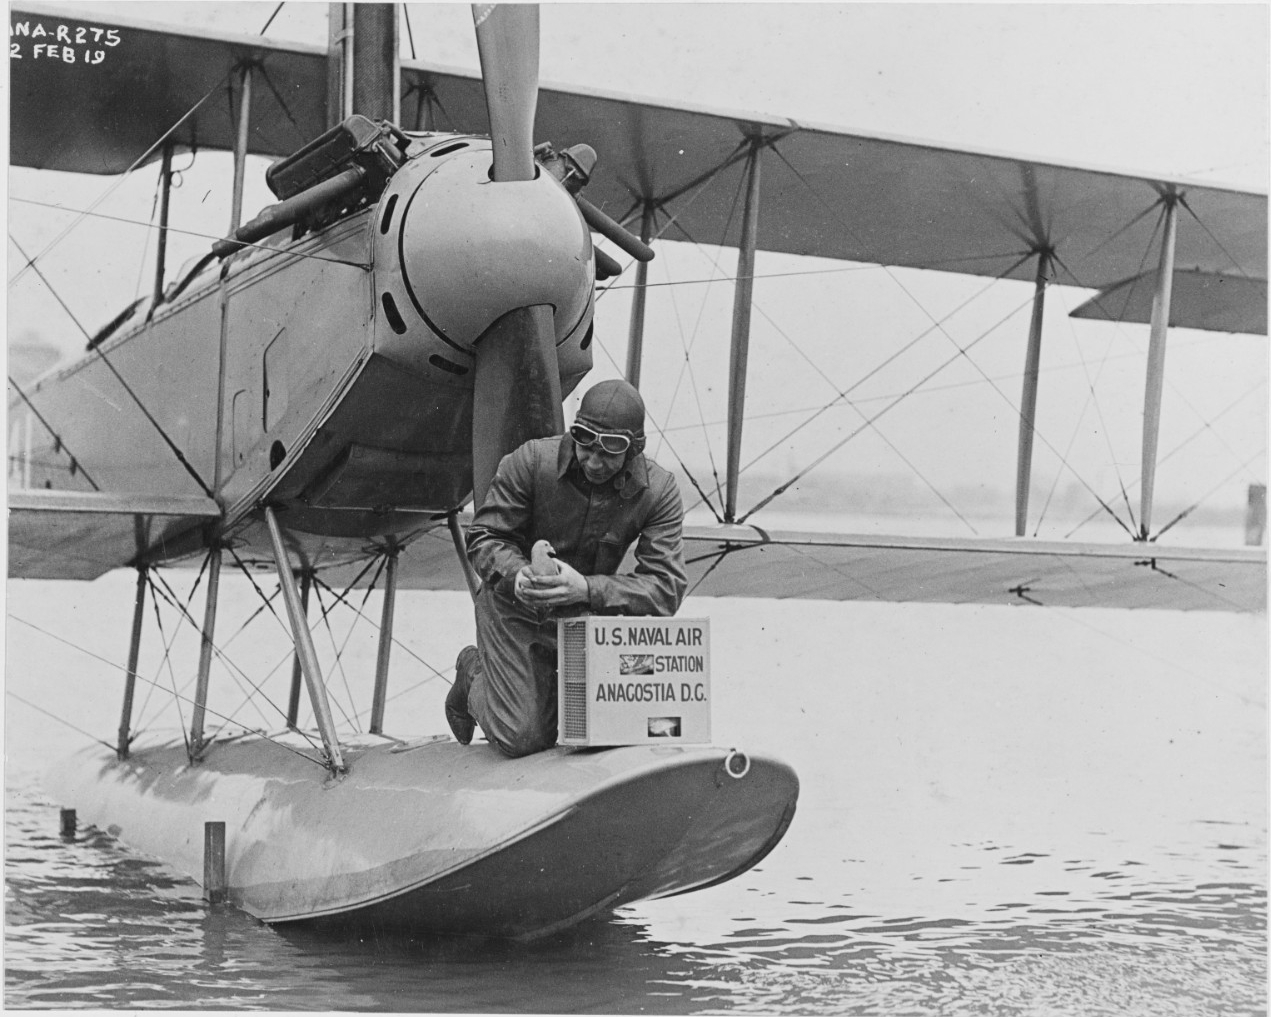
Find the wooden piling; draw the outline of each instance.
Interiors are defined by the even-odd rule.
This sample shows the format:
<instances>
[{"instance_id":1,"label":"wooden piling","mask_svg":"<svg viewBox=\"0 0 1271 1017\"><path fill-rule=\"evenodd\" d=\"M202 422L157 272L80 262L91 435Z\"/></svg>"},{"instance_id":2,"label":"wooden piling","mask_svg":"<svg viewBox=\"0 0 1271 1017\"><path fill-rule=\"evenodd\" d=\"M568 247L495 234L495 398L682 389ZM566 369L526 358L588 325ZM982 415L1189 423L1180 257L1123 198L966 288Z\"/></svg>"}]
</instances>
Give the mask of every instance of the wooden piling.
<instances>
[{"instance_id":1,"label":"wooden piling","mask_svg":"<svg viewBox=\"0 0 1271 1017\"><path fill-rule=\"evenodd\" d=\"M223 903L226 899L225 852L225 823L221 821L209 821L204 823L204 897L209 903L216 904Z\"/></svg>"},{"instance_id":2,"label":"wooden piling","mask_svg":"<svg viewBox=\"0 0 1271 1017\"><path fill-rule=\"evenodd\" d=\"M63 838L75 838L77 823L76 809L61 808L60 813L60 833Z\"/></svg>"}]
</instances>

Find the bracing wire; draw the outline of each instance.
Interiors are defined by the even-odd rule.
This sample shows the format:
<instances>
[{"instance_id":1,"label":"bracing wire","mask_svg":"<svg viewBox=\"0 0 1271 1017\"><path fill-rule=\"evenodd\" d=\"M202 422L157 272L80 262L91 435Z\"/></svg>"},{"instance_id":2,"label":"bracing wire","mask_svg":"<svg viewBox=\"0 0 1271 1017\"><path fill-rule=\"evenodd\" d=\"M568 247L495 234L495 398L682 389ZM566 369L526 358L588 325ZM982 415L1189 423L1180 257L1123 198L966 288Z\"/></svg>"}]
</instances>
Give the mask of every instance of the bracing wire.
<instances>
[{"instance_id":1,"label":"bracing wire","mask_svg":"<svg viewBox=\"0 0 1271 1017\"><path fill-rule=\"evenodd\" d=\"M1104 422L1102 411L1092 386L1091 394L1108 449L1109 459L1120 486L1125 506L1131 521L1131 531L1137 531L1138 527L1134 519L1134 515L1117 462L1117 458L1112 448L1110 431ZM1140 281L1153 243L1163 227L1165 218L1165 207L1161 203L1161 210L1153 227L1153 231L1146 244L1129 291L1126 297L1127 305ZM1052 254L1056 262L1076 281L1076 275L1063 260L1056 255ZM1133 220L1131 225L1146 216L1157 205L1152 205ZM1105 358L1112 345L1110 341L1105 350ZM1098 373L1102 374L1102 362Z\"/></svg>"},{"instance_id":2,"label":"bracing wire","mask_svg":"<svg viewBox=\"0 0 1271 1017\"><path fill-rule=\"evenodd\" d=\"M869 417L858 427L820 456L795 474L792 478L776 488L747 512L738 522L742 523L788 489L801 478L832 455L932 378L941 372L960 357L1031 303L1030 297L969 343L926 375L873 416Z\"/></svg>"},{"instance_id":3,"label":"bracing wire","mask_svg":"<svg viewBox=\"0 0 1271 1017\"><path fill-rule=\"evenodd\" d=\"M27 198L9 197L10 202L25 204L66 212L75 212L84 217L90 217L155 230L161 227L135 219L91 211L84 211L68 208L62 205ZM371 268L369 263L301 251L292 249L286 252L288 256L356 268L365 271ZM166 232L212 241L223 239L219 234L210 234L194 230L182 229L169 225ZM263 241L259 243L238 242L241 248L276 253L280 250Z\"/></svg>"},{"instance_id":4,"label":"bracing wire","mask_svg":"<svg viewBox=\"0 0 1271 1017\"><path fill-rule=\"evenodd\" d=\"M819 403L746 415L747 422L797 416L813 413L823 408L824 403ZM926 386L914 396L920 396L980 386L984 383L979 378ZM857 405L885 402L895 397L895 391L881 394L861 396L852 401ZM1048 367L1048 373L1052 375L1064 370L1074 370L1084 367L1080 360L1055 364ZM1002 383L1019 380L1023 375L1022 371L1013 371L994 376L994 380ZM666 426L665 433L672 434L697 429L697 423ZM1187 343L1180 341L1175 346L1184 345L1194 347L1217 340L1221 341L1225 337L1203 338ZM1142 357L1140 353L1111 354L1102 359L1109 361ZM714 419L707 422L708 427L717 428L726 425L725 419ZM839 403L834 403L830 408L838 407Z\"/></svg>"},{"instance_id":5,"label":"bracing wire","mask_svg":"<svg viewBox=\"0 0 1271 1017\"><path fill-rule=\"evenodd\" d=\"M117 181L104 191L87 212L83 212L47 245L7 282L11 288L28 270L34 268L35 263L61 242L83 219L101 204L123 184L137 167L141 165L188 119L198 110L235 71L235 67L229 69L222 78L215 83L157 139L130 164ZM277 5L258 34L263 37L285 4L285 0ZM279 96L280 103L291 118L286 106Z\"/></svg>"},{"instance_id":6,"label":"bracing wire","mask_svg":"<svg viewBox=\"0 0 1271 1017\"><path fill-rule=\"evenodd\" d=\"M1170 385L1171 390L1196 417L1201 420L1203 426L1202 431L1206 428L1210 429L1221 446L1229 453L1233 460L1240 458L1235 451L1221 435L1209 428L1210 423L1202 413L1193 405L1184 392L1179 389L1170 379L1167 379ZM1165 200L1163 197L1161 200L1135 218L1126 228L1141 219L1151 211L1151 209L1160 206L1161 210L1154 228L1152 236L1145 247L1144 253L1140 261L1138 270L1135 275L1135 281L1134 285L1137 285L1139 280L1143 277L1143 269L1146 263L1153 242L1163 226L1165 214L1165 210L1164 206ZM1197 221L1200 225L1224 254L1239 268L1240 267L1233 257L1221 244L1208 229L1206 225L1186 203L1180 196L1179 201ZM1130 504L1127 490L1118 470L1117 473L1117 478L1121 488L1121 492L1132 521L1134 517L1132 506ZM1115 471L1116 467L1116 458L1111 449L1110 440L1108 433L1108 429L1104 426L1105 439L1109 444L1109 452L1110 458ZM1099 513L1095 512L1081 521L1069 534L1074 533L1088 522ZM1087 285L1080 281L1068 266L1062 263L1061 259L1055 258L1060 262L1071 277L1081 286ZM1105 313L1108 313L1110 318L1119 326L1122 320L1119 315L1113 315L1105 309ZM1237 399L1237 403L1245 397L1243 395ZM1158 464L1165 461L1165 458L1158 460ZM1176 447L1173 451L1177 451L1182 445ZM1133 528L1137 531L1137 523L1135 523ZM1126 302L1128 305L1129 298L1127 295ZM1100 413L1100 420L1102 425L1102 416ZM1096 400L1096 409L1098 409L1098 404ZM1102 362L1099 370L1102 371ZM1105 349L1105 360L1107 351ZM1098 304L1101 308L1103 304ZM1098 302L1097 296L1095 301ZM1187 441L1191 441L1190 437ZM1238 473L1239 469L1235 471Z\"/></svg>"},{"instance_id":7,"label":"bracing wire","mask_svg":"<svg viewBox=\"0 0 1271 1017\"><path fill-rule=\"evenodd\" d=\"M54 640L70 647L116 669L128 673L126 668L114 662L26 620L10 613L9 618L34 630ZM264 731L257 731L258 735L276 745L303 757L325 769L327 765L322 760L314 758L270 736ZM207 713L218 717L222 715L208 708ZM149 683L150 679L137 675L138 680ZM187 697L178 695L178 698L192 703L194 701ZM113 751L115 746L107 745Z\"/></svg>"},{"instance_id":8,"label":"bracing wire","mask_svg":"<svg viewBox=\"0 0 1271 1017\"><path fill-rule=\"evenodd\" d=\"M71 723L64 718L47 710L11 691L6 690L6 695L48 717L57 721L73 731L115 752L117 747Z\"/></svg>"},{"instance_id":9,"label":"bracing wire","mask_svg":"<svg viewBox=\"0 0 1271 1017\"><path fill-rule=\"evenodd\" d=\"M160 172L156 180L150 215L145 234L145 238L141 254L138 259L138 267L136 283L134 289L134 302L140 299L142 294L142 281L144 277L146 256L148 255L151 232L155 227L154 220L158 210L163 181L163 167L160 163Z\"/></svg>"},{"instance_id":10,"label":"bracing wire","mask_svg":"<svg viewBox=\"0 0 1271 1017\"><path fill-rule=\"evenodd\" d=\"M156 680L151 684L147 694L146 702L139 713L136 725L139 730L142 726L146 706L154 689L160 687L157 680L166 666L171 682L171 688L173 699L178 715L178 721L187 753L189 755L190 745L182 709L182 690L179 686L170 660L171 650L180 631L180 625L176 626L170 639L166 635L158 602L160 595L152 579L148 576L147 583L151 591L151 601L160 637L165 646L165 652L156 675Z\"/></svg>"},{"instance_id":11,"label":"bracing wire","mask_svg":"<svg viewBox=\"0 0 1271 1017\"><path fill-rule=\"evenodd\" d=\"M272 593L268 595L263 604L259 605L223 644L226 648L261 614L268 608L272 610L272 602L281 592L282 588L280 583Z\"/></svg>"},{"instance_id":12,"label":"bracing wire","mask_svg":"<svg viewBox=\"0 0 1271 1017\"><path fill-rule=\"evenodd\" d=\"M283 113L294 128L297 135L303 138L300 126L291 111L284 96L279 91L269 74L268 68L261 64L256 64L253 68L259 72L260 76L273 95Z\"/></svg>"},{"instance_id":13,"label":"bracing wire","mask_svg":"<svg viewBox=\"0 0 1271 1017\"><path fill-rule=\"evenodd\" d=\"M341 657L342 651L336 639L329 615L329 610L324 606L320 587L315 583L313 588L321 613L321 619L326 630L335 656L335 664L340 673L351 706L355 711L354 701ZM356 731L356 724L339 700L335 696L331 696L332 701L337 705L347 724Z\"/></svg>"},{"instance_id":14,"label":"bracing wire","mask_svg":"<svg viewBox=\"0 0 1271 1017\"><path fill-rule=\"evenodd\" d=\"M284 662L294 651L294 636L289 625L282 620L272 605L272 600L282 591L281 580L273 594L266 596L260 588L251 572L232 549L226 545L236 564L248 579L261 602L260 606L246 619L230 639L221 644L225 647L257 617L267 608L288 637L293 639L293 650L283 657ZM282 661L266 674L259 684L253 686L253 692L247 695L243 702L229 716L217 731L217 735L237 717L239 711L254 699L256 692L260 692L263 697L286 718L286 714L261 691L266 682L274 675ZM257 712L262 713L257 705Z\"/></svg>"},{"instance_id":15,"label":"bracing wire","mask_svg":"<svg viewBox=\"0 0 1271 1017\"><path fill-rule=\"evenodd\" d=\"M171 651L181 630L179 624L174 630L171 638L167 638L158 604L159 592L154 582L153 572L157 570L152 568L147 570L146 580L161 639L165 646L164 655L155 673L155 683L149 686L146 697L138 713L139 718L136 726L140 729L151 698L166 664L174 691L177 689L177 681L170 662ZM188 610L211 560L205 555L185 601L185 606ZM179 715L180 704L179 699L176 704ZM181 726L184 731L184 722L182 718Z\"/></svg>"},{"instance_id":16,"label":"bracing wire","mask_svg":"<svg viewBox=\"0 0 1271 1017\"><path fill-rule=\"evenodd\" d=\"M1211 421L1204 423L1158 460L1158 466L1164 464L1207 430L1215 423L1247 398L1256 392L1266 387L1267 383L1266 379L1261 379L1232 402ZM1099 515L1099 510L1095 510L1083 519L1070 531L1065 536L1065 540L1074 534L1093 519ZM1130 484L1131 489L1139 483L1137 479Z\"/></svg>"},{"instance_id":17,"label":"bracing wire","mask_svg":"<svg viewBox=\"0 0 1271 1017\"><path fill-rule=\"evenodd\" d=\"M71 470L72 476L78 469L95 491L101 491L100 487L73 453L69 449L59 433L52 427L11 375L7 375L8 382L42 425L55 440L55 448L66 452L71 461Z\"/></svg>"},{"instance_id":18,"label":"bracing wire","mask_svg":"<svg viewBox=\"0 0 1271 1017\"><path fill-rule=\"evenodd\" d=\"M793 271L756 273L749 277L756 280L765 279L851 273L873 271L874 265L851 265L842 267ZM672 287L676 288L695 285L711 285L717 282L737 282L737 276L720 276L716 275L708 278L681 280L669 280L665 282L645 282L642 288L646 289ZM628 284L611 284L605 288L605 293L614 290L634 290L640 286L635 283Z\"/></svg>"},{"instance_id":19,"label":"bracing wire","mask_svg":"<svg viewBox=\"0 0 1271 1017\"><path fill-rule=\"evenodd\" d=\"M672 302L675 313L684 360L677 377L662 423L669 421L686 372L689 376L690 384L698 410L698 414L715 487L715 494L722 506L722 487L709 434L706 428L700 396L692 366L691 354L699 333L709 294L709 285L701 300L691 336L685 341L683 325L679 316L679 309L672 290ZM724 236L728 233L736 214L742 191L743 178L734 193L724 228ZM717 172L703 178L701 188L693 195L693 199L705 192L707 184L717 179ZM705 248L680 227L683 233L705 257ZM713 275L720 270L718 257L709 258ZM723 518L708 499L705 499L718 520ZM663 427L658 428L660 441L665 441ZM674 217L657 233L660 237ZM694 486L702 496L701 486L694 481ZM682 214L688 208L681 208L677 214Z\"/></svg>"},{"instance_id":20,"label":"bracing wire","mask_svg":"<svg viewBox=\"0 0 1271 1017\"><path fill-rule=\"evenodd\" d=\"M350 609L362 620L378 632L381 628L374 620L366 617L360 609L354 606L346 600L344 595L339 594L315 574L314 579L315 584L319 584L329 593L333 595L334 600L332 608L338 603ZM392 644L399 647L426 668L433 672L433 675L447 681L444 674L417 654L408 646L394 635L391 640Z\"/></svg>"},{"instance_id":21,"label":"bracing wire","mask_svg":"<svg viewBox=\"0 0 1271 1017\"><path fill-rule=\"evenodd\" d=\"M876 424L870 423L872 430L918 478L973 534L978 536L978 532L974 526L916 465L900 449ZM836 384L794 341L773 319L756 304L755 308L803 359L833 388L837 389ZM864 420L868 419L864 411L852 400L842 400ZM835 397L835 403L842 397L840 393Z\"/></svg>"},{"instance_id":22,"label":"bracing wire","mask_svg":"<svg viewBox=\"0 0 1271 1017\"><path fill-rule=\"evenodd\" d=\"M35 263L44 257L56 246L89 214L101 204L130 177L131 173L139 166L171 136L181 124L193 114L220 87L221 81L218 81L184 114L130 165L113 185L105 190L99 198L93 202L88 211L82 213L74 220L33 258L26 258L26 264L7 282L10 288L24 276L27 271L35 268Z\"/></svg>"},{"instance_id":23,"label":"bracing wire","mask_svg":"<svg viewBox=\"0 0 1271 1017\"><path fill-rule=\"evenodd\" d=\"M697 492L700 500L691 507L704 503L710 510L716 521L722 524L724 520L721 513L717 509L709 495L702 487L684 462L678 451L667 436L667 429L659 426L656 420L650 419L650 423L658 434L660 441L675 458L681 470ZM603 342L597 341L595 344L604 354L617 371L621 374L621 369ZM698 425L691 425L695 430Z\"/></svg>"},{"instance_id":24,"label":"bracing wire","mask_svg":"<svg viewBox=\"0 0 1271 1017\"><path fill-rule=\"evenodd\" d=\"M662 208L686 194L690 194L689 199L673 214L668 216L667 220L652 238L661 239L672 226L682 230L678 223L679 217L688 211L696 201L707 190L707 185L728 169L747 157L751 148L749 139L742 139L730 154L716 166L706 171L677 190L666 195L657 202Z\"/></svg>"},{"instance_id":25,"label":"bracing wire","mask_svg":"<svg viewBox=\"0 0 1271 1017\"><path fill-rule=\"evenodd\" d=\"M850 394L884 369L943 324L980 297L999 281L1001 277L991 280L938 321L929 326L845 389L839 391L834 399L820 407L811 415L753 458L742 467L743 472L753 466L810 424L825 412L840 402L845 402ZM897 395L886 409L917 391L915 386ZM1017 312L1017 308L1005 318L993 325L989 331L996 329ZM941 369L953 360L941 365ZM1027 258L1027 254L1017 264ZM753 514L754 508L747 515Z\"/></svg>"},{"instance_id":26,"label":"bracing wire","mask_svg":"<svg viewBox=\"0 0 1271 1017\"><path fill-rule=\"evenodd\" d=\"M1234 256L1230 253L1222 243L1213 233L1207 225L1191 207L1184 195L1179 195L1178 201L1195 220L1200 227L1245 279L1251 279L1250 275Z\"/></svg>"},{"instance_id":27,"label":"bracing wire","mask_svg":"<svg viewBox=\"0 0 1271 1017\"><path fill-rule=\"evenodd\" d=\"M227 669L241 691L244 682L253 689L254 693L260 694L267 704L285 718L285 713L264 694L260 684L253 682L243 669L227 656L220 647L212 643L211 648L216 657ZM178 603L173 592L162 575L157 575L158 580L172 597L159 593L169 604L177 608L182 618L202 636L202 629L185 608ZM249 700L260 715L263 722L268 723L268 719L254 699L254 695L248 695Z\"/></svg>"},{"instance_id":28,"label":"bracing wire","mask_svg":"<svg viewBox=\"0 0 1271 1017\"><path fill-rule=\"evenodd\" d=\"M155 418L111 362L100 345L90 345L90 349L100 358L151 424L181 464L209 498L213 497L212 490ZM48 288L50 292L87 339L92 340L90 335L37 267L35 271ZM26 254L19 243L9 234L10 239L25 259Z\"/></svg>"},{"instance_id":29,"label":"bracing wire","mask_svg":"<svg viewBox=\"0 0 1271 1017\"><path fill-rule=\"evenodd\" d=\"M278 3L260 31L258 35L262 36L265 34L285 5L285 1Z\"/></svg>"},{"instance_id":30,"label":"bracing wire","mask_svg":"<svg viewBox=\"0 0 1271 1017\"><path fill-rule=\"evenodd\" d=\"M257 611L267 608L284 632L290 633L290 629L278 614L272 604L272 597L267 597L256 582L254 575L238 556L231 546L224 544L224 549L228 551L241 572L247 577L252 587L264 605ZM254 618L255 614L250 617Z\"/></svg>"},{"instance_id":31,"label":"bracing wire","mask_svg":"<svg viewBox=\"0 0 1271 1017\"><path fill-rule=\"evenodd\" d=\"M189 613L188 606L179 603L175 592L162 576L158 576L159 582L163 584L164 590L153 587L156 599L161 598L172 607L176 608L181 616L199 633L201 640L203 635L202 629ZM242 681L256 688L244 671L231 661L218 646L212 644L212 651L227 669L231 676L242 692ZM268 723L268 719L257 704L257 711L263 723ZM184 688L189 686L188 680Z\"/></svg>"},{"instance_id":32,"label":"bracing wire","mask_svg":"<svg viewBox=\"0 0 1271 1017\"><path fill-rule=\"evenodd\" d=\"M888 266L883 266L885 272L918 309L936 324L938 329L958 351L957 356L963 357L1016 413L1022 417L1021 411L974 360L965 353L971 346L964 348L937 323L930 313ZM811 185L799 170L774 146L773 151L816 199L820 202L850 235L855 236L855 232L842 219L837 212ZM1114 517L1121 526L1129 531L1125 524L1106 503L1102 501L1089 483L1074 470L1070 463L1063 464L1087 491L1099 501L1101 506ZM1056 455L1057 450L1040 430L1034 427L1032 433ZM768 496L762 504L767 503L791 485L787 484ZM751 514L760 506L756 506L747 516Z\"/></svg>"},{"instance_id":33,"label":"bracing wire","mask_svg":"<svg viewBox=\"0 0 1271 1017\"><path fill-rule=\"evenodd\" d=\"M1110 430L1104 419L1102 409L1096 394L1096 385L1107 364L1114 337L1110 337L1101 357L1094 378L1091 378L1087 361L1083 355L1075 332L1072 328L1070 315L1065 315L1065 320L1069 325L1069 333L1077 353L1087 385L1087 396L1077 417L1060 463L1066 462L1080 432L1081 423L1089 406L1093 404L1108 453L1109 461L1113 462L1115 469L1116 454L1112 446ZM1062 465L1056 472L1039 515L1033 535L1038 535L1063 473ZM1124 504L1129 515L1132 530L1137 528L1132 506L1123 482L1118 471L1117 479L1120 486ZM1067 300L1063 298L1062 290L1060 296L1064 300L1065 310L1068 310Z\"/></svg>"},{"instance_id":34,"label":"bracing wire","mask_svg":"<svg viewBox=\"0 0 1271 1017\"><path fill-rule=\"evenodd\" d=\"M1248 467L1248 465L1266 454L1266 446L1243 462L1233 471L1221 481L1210 489L1189 507L1180 512L1169 522L1159 529L1156 534L1148 538L1149 542L1153 542L1189 515L1214 493L1227 483L1234 477Z\"/></svg>"}]
</instances>

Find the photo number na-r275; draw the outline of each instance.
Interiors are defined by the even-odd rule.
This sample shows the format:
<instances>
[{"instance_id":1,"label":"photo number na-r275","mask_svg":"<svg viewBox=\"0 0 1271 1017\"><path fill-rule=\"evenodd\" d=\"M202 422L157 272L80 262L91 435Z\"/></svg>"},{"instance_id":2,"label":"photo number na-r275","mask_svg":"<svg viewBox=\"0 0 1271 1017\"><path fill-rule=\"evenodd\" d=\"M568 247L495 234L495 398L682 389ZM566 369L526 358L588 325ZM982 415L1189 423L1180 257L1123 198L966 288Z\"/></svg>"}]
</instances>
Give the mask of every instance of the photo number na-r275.
<instances>
[{"instance_id":1,"label":"photo number na-r275","mask_svg":"<svg viewBox=\"0 0 1271 1017\"><path fill-rule=\"evenodd\" d=\"M10 24L10 59L56 60L66 64L81 64L92 66L102 63L106 58L107 50L118 46L121 41L119 30L86 25L46 24L40 22L18 21Z\"/></svg>"}]
</instances>

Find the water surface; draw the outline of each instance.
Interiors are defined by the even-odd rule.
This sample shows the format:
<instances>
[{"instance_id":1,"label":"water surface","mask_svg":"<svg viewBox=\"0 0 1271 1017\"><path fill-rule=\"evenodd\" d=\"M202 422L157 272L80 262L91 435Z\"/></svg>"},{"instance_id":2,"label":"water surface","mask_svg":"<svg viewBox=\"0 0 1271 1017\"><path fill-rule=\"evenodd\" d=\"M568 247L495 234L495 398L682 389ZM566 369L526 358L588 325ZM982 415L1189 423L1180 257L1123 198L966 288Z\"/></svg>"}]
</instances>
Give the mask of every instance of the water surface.
<instances>
[{"instance_id":1,"label":"water surface","mask_svg":"<svg viewBox=\"0 0 1271 1017\"><path fill-rule=\"evenodd\" d=\"M206 906L194 883L90 828L69 841L58 837L57 806L39 789L37 761L83 740L10 698L7 716L5 1000L7 1007L235 1008L564 1013L691 1013L1227 1015L1265 1013L1266 848L1265 617L1155 612L698 600L682 613L710 615L714 628L716 742L780 755L797 768L803 785L798 813L784 842L758 868L721 887L625 909L532 944L405 938L356 940L275 931L230 908ZM9 689L108 739L117 717L118 677L83 656L11 624ZM472 624L462 597L410 595L404 613L418 621L407 644L443 672ZM436 730L444 684L403 653L394 659L395 709L419 731ZM80 641L114 658L127 598L79 629ZM352 713L359 705L374 646L347 659ZM248 631L235 650L272 664L275 646ZM33 596L9 608L15 615L49 608Z\"/></svg>"}]
</instances>

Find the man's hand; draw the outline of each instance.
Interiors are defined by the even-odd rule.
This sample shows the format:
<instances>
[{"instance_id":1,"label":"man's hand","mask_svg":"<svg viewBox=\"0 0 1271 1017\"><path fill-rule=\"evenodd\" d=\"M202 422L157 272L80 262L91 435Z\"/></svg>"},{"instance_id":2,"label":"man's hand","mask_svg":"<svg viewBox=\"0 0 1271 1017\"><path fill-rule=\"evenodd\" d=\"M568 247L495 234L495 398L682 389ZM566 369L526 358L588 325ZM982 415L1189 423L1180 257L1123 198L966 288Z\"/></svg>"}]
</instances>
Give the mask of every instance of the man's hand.
<instances>
[{"instance_id":1,"label":"man's hand","mask_svg":"<svg viewBox=\"0 0 1271 1017\"><path fill-rule=\"evenodd\" d=\"M589 590L586 577L562 560L557 559L560 569L559 574L549 576L535 575L529 566L525 566L518 572L515 580L514 591L518 600L531 606L542 608L560 607L588 602Z\"/></svg>"}]
</instances>

